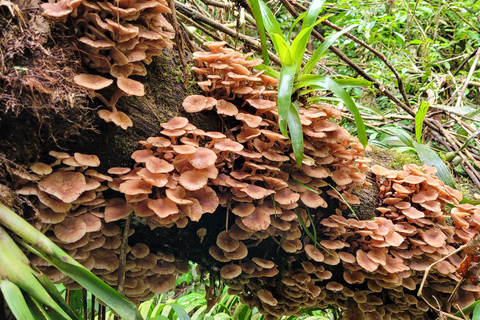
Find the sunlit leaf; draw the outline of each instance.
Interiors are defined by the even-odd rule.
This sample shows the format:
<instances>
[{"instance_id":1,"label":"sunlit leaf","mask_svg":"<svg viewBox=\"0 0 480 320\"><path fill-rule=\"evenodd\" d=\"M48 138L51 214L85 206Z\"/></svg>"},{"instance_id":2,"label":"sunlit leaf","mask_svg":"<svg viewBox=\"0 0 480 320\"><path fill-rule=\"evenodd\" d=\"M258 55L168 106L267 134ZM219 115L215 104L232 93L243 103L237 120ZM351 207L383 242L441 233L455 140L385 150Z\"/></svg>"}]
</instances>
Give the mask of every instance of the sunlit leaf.
<instances>
[{"instance_id":1,"label":"sunlit leaf","mask_svg":"<svg viewBox=\"0 0 480 320\"><path fill-rule=\"evenodd\" d=\"M311 26L302 29L298 35L295 38L291 45L291 49L293 56L296 61L298 68L300 68L303 57L305 53L305 50L310 38L311 33L314 27L320 23L328 17L324 16Z\"/></svg>"},{"instance_id":2,"label":"sunlit leaf","mask_svg":"<svg viewBox=\"0 0 480 320\"><path fill-rule=\"evenodd\" d=\"M423 126L424 119L429 108L430 104L424 100L423 99L415 117L415 129L416 139L418 143L422 143L422 139L421 138Z\"/></svg>"},{"instance_id":3,"label":"sunlit leaf","mask_svg":"<svg viewBox=\"0 0 480 320\"><path fill-rule=\"evenodd\" d=\"M285 38L286 41L289 41L291 38L291 34L294 28L298 23L300 21L307 15L307 12L303 12L302 14L297 17L297 18L291 26L288 33L287 34Z\"/></svg>"},{"instance_id":4,"label":"sunlit leaf","mask_svg":"<svg viewBox=\"0 0 480 320\"><path fill-rule=\"evenodd\" d=\"M270 61L269 58L267 46L265 29L264 25L261 11L260 6L258 0L249 0L254 16L257 27L257 30L259 34L261 44L262 54L264 62L264 63L268 65Z\"/></svg>"},{"instance_id":5,"label":"sunlit leaf","mask_svg":"<svg viewBox=\"0 0 480 320\"><path fill-rule=\"evenodd\" d=\"M288 137L287 127L288 121L288 113L290 108L293 85L296 72L296 64L294 63L291 65L283 65L282 68L279 82L278 91L278 96L277 101L279 117L279 125L281 132L284 136Z\"/></svg>"},{"instance_id":6,"label":"sunlit leaf","mask_svg":"<svg viewBox=\"0 0 480 320\"><path fill-rule=\"evenodd\" d=\"M138 320L142 319L134 304L125 297L109 286L67 254L43 234L32 226L27 222L4 205L0 203L0 223L7 227L24 240L23 245L28 249L53 265L92 293L105 303L124 319ZM48 296L46 291L44 295Z\"/></svg>"},{"instance_id":7,"label":"sunlit leaf","mask_svg":"<svg viewBox=\"0 0 480 320\"><path fill-rule=\"evenodd\" d=\"M302 166L303 156L304 141L303 140L303 132L300 118L299 114L298 103L291 103L290 106L287 118L290 135L290 140L291 138L293 152L298 165L301 167Z\"/></svg>"},{"instance_id":8,"label":"sunlit leaf","mask_svg":"<svg viewBox=\"0 0 480 320\"><path fill-rule=\"evenodd\" d=\"M35 318L29 308L26 302L20 289L16 284L12 282L7 279L0 279L0 289L2 293L5 300L16 319L35 320Z\"/></svg>"},{"instance_id":9,"label":"sunlit leaf","mask_svg":"<svg viewBox=\"0 0 480 320\"><path fill-rule=\"evenodd\" d=\"M346 28L345 27L342 31L336 32L336 33L332 35L322 43L322 45L318 47L308 62L302 70L302 74L310 74L318 61L323 55L328 48L343 34L349 31L357 25L352 25Z\"/></svg>"},{"instance_id":10,"label":"sunlit leaf","mask_svg":"<svg viewBox=\"0 0 480 320\"><path fill-rule=\"evenodd\" d=\"M282 31L279 24L275 18L275 17L266 4L261 0L257 0L259 5L264 26L270 36L271 39L277 51L278 49L277 39L274 38L273 35L276 34L284 39Z\"/></svg>"},{"instance_id":11,"label":"sunlit leaf","mask_svg":"<svg viewBox=\"0 0 480 320\"><path fill-rule=\"evenodd\" d=\"M325 0L313 0L310 4L307 11L307 15L304 20L302 25L302 29L307 28L313 25L317 19L318 14L320 13L322 9L325 2Z\"/></svg>"}]
</instances>

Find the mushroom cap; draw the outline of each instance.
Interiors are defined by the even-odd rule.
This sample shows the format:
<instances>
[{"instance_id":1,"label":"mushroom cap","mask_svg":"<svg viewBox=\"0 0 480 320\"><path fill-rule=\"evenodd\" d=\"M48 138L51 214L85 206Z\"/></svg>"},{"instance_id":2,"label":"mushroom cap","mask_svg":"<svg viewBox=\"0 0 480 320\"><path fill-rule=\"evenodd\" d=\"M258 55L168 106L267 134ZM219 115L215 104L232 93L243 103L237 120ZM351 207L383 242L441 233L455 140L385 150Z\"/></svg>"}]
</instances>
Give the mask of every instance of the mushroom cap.
<instances>
[{"instance_id":1,"label":"mushroom cap","mask_svg":"<svg viewBox=\"0 0 480 320\"><path fill-rule=\"evenodd\" d=\"M262 289L257 292L257 294L258 298L264 303L271 306L277 306L278 302L278 300L274 298L271 292L265 289Z\"/></svg>"},{"instance_id":2,"label":"mushroom cap","mask_svg":"<svg viewBox=\"0 0 480 320\"><path fill-rule=\"evenodd\" d=\"M61 223L54 226L54 232L56 237L60 240L66 243L71 243L79 240L85 235L86 231L86 226L85 222L81 219L77 218L65 218Z\"/></svg>"},{"instance_id":3,"label":"mushroom cap","mask_svg":"<svg viewBox=\"0 0 480 320\"><path fill-rule=\"evenodd\" d=\"M89 155L78 153L74 153L74 157L76 161L82 165L92 167L97 167L100 165L100 161L98 157L95 155Z\"/></svg>"},{"instance_id":4,"label":"mushroom cap","mask_svg":"<svg viewBox=\"0 0 480 320\"><path fill-rule=\"evenodd\" d=\"M38 184L38 187L40 190L52 195L66 203L70 203L77 199L85 190L86 182L85 177L82 173L78 172L61 171L57 171L42 179Z\"/></svg>"},{"instance_id":5,"label":"mushroom cap","mask_svg":"<svg viewBox=\"0 0 480 320\"><path fill-rule=\"evenodd\" d=\"M143 84L137 81L131 79L125 78L118 78L117 81L117 86L128 95L139 96L144 96L145 94L144 88Z\"/></svg>"},{"instance_id":6,"label":"mushroom cap","mask_svg":"<svg viewBox=\"0 0 480 320\"><path fill-rule=\"evenodd\" d=\"M51 173L52 171L52 167L42 162L36 162L30 166L30 170L39 175L47 175Z\"/></svg>"},{"instance_id":7,"label":"mushroom cap","mask_svg":"<svg viewBox=\"0 0 480 320\"><path fill-rule=\"evenodd\" d=\"M203 169L214 165L217 159L217 156L214 151L211 150L206 148L200 147L196 149L195 153L188 155L187 159L192 166L197 169Z\"/></svg>"},{"instance_id":8,"label":"mushroom cap","mask_svg":"<svg viewBox=\"0 0 480 320\"><path fill-rule=\"evenodd\" d=\"M232 252L239 248L239 241L230 237L227 231L222 231L222 232L218 234L216 241L217 246L221 248L224 251L228 252Z\"/></svg>"},{"instance_id":9,"label":"mushroom cap","mask_svg":"<svg viewBox=\"0 0 480 320\"><path fill-rule=\"evenodd\" d=\"M109 86L113 83L113 79L108 79L98 75L86 74L80 74L74 77L74 79L75 83L86 88L93 90L99 90L105 88Z\"/></svg>"},{"instance_id":10,"label":"mushroom cap","mask_svg":"<svg viewBox=\"0 0 480 320\"><path fill-rule=\"evenodd\" d=\"M232 279L237 277L242 273L242 269L239 265L233 264L230 264L223 266L220 271L220 274L222 278L227 279Z\"/></svg>"},{"instance_id":11,"label":"mushroom cap","mask_svg":"<svg viewBox=\"0 0 480 320\"><path fill-rule=\"evenodd\" d=\"M110 222L119 220L127 217L133 210L133 209L124 199L120 198L114 198L109 200L107 206L105 207L105 211L104 218L107 223Z\"/></svg>"}]
</instances>

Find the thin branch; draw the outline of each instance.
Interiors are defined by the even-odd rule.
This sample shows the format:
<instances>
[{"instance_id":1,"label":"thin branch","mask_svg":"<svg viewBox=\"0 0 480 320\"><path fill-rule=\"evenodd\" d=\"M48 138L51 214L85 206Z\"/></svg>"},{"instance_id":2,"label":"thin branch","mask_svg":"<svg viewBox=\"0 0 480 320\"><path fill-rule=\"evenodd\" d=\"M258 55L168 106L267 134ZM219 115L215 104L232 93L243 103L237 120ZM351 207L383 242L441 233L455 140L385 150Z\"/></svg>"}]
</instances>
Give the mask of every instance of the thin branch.
<instances>
[{"instance_id":1,"label":"thin branch","mask_svg":"<svg viewBox=\"0 0 480 320\"><path fill-rule=\"evenodd\" d=\"M220 2L212 0L199 0L201 1L207 5L211 5L211 6L223 8L227 9L231 9L233 8L233 4L232 3L228 3Z\"/></svg>"},{"instance_id":2,"label":"thin branch","mask_svg":"<svg viewBox=\"0 0 480 320\"><path fill-rule=\"evenodd\" d=\"M467 62L474 56L475 56L476 52L477 51L473 51L458 67L453 74L453 76L456 76Z\"/></svg>"},{"instance_id":3,"label":"thin branch","mask_svg":"<svg viewBox=\"0 0 480 320\"><path fill-rule=\"evenodd\" d=\"M178 45L179 46L178 50L180 58L181 61L184 69L184 82L185 84L187 78L188 66L185 55L185 51L183 38L180 29L178 21L174 3L170 2L169 4L171 12L172 20L172 25L174 29L175 33L175 41Z\"/></svg>"},{"instance_id":4,"label":"thin branch","mask_svg":"<svg viewBox=\"0 0 480 320\"><path fill-rule=\"evenodd\" d=\"M404 99L406 104L411 108L411 106L404 87L403 82L400 75L394 67L390 62L383 54L372 47L363 41L354 36L350 33L346 31L345 36L346 36L364 47L370 51L380 59L394 74L397 80L398 87ZM340 31L343 29L327 20L326 20L321 23L335 30Z\"/></svg>"},{"instance_id":5,"label":"thin branch","mask_svg":"<svg viewBox=\"0 0 480 320\"><path fill-rule=\"evenodd\" d=\"M465 116L465 115L458 112L447 109L442 107L438 105L431 105L430 108L433 108L441 110L445 113L450 114L452 114L468 120L474 122L480 123L480 120L478 119L473 118Z\"/></svg>"},{"instance_id":6,"label":"thin branch","mask_svg":"<svg viewBox=\"0 0 480 320\"><path fill-rule=\"evenodd\" d=\"M455 107L459 107L463 98L464 94L469 82L472 77L474 72L476 69L478 62L480 58L480 49L479 47L476 51L475 58L473 63L468 74L466 80L465 78L464 84L460 92L459 93Z\"/></svg>"},{"instance_id":7,"label":"thin branch","mask_svg":"<svg viewBox=\"0 0 480 320\"><path fill-rule=\"evenodd\" d=\"M213 27L222 32L233 38L238 37L239 40L247 44L253 48L258 52L261 52L261 46L259 42L250 37L233 30L205 16L181 3L177 1L174 1L176 9L181 13L191 19L195 21L201 22ZM280 60L277 56L270 52L269 51L269 56L274 63L281 66Z\"/></svg>"}]
</instances>

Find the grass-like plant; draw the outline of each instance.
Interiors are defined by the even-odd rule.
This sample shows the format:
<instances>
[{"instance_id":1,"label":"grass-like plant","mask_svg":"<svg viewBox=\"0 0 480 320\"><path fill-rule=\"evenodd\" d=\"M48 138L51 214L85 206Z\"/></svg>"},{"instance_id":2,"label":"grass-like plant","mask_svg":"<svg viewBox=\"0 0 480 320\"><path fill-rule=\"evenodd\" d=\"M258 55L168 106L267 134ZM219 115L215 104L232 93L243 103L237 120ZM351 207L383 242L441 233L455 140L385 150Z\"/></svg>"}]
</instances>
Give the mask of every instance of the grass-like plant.
<instances>
[{"instance_id":1,"label":"grass-like plant","mask_svg":"<svg viewBox=\"0 0 480 320\"><path fill-rule=\"evenodd\" d=\"M257 24L262 47L264 61L268 64L268 58L265 29L267 31L281 61L282 66L279 74L269 69L270 73L279 77L278 98L279 127L283 135L290 137L294 154L297 162L300 166L303 159L303 147L304 147L302 126L300 122L298 100L292 100L292 94L302 88L309 89L301 91L298 95L308 94L314 91L329 90L342 99L345 104L353 115L356 123L358 137L363 146L367 144L366 130L361 116L355 103L348 93L344 90L343 86L369 85L369 82L356 79L342 79L338 81L328 76L310 74L319 60L335 40L354 26L347 28L330 36L322 45L318 47L302 69L302 64L313 28L326 19L328 15L318 18L326 0L313 0L309 6L308 11L299 16L292 25L288 33L284 35L280 26L275 17L266 4L261 0L250 0L255 19ZM302 19L303 21L297 36L291 42L290 40L293 29Z\"/></svg>"},{"instance_id":2,"label":"grass-like plant","mask_svg":"<svg viewBox=\"0 0 480 320\"><path fill-rule=\"evenodd\" d=\"M134 304L125 297L109 286L72 258L40 232L6 206L0 203L0 289L7 303L15 317L22 320L42 320L46 319L59 320L75 320L79 319L65 301L51 281L43 274L34 269L29 263L28 259L16 244L21 244L30 251L42 258L73 279L78 283L96 296L119 315L122 319L137 320L142 319ZM3 227L9 229L17 236L13 239Z\"/></svg>"}]
</instances>

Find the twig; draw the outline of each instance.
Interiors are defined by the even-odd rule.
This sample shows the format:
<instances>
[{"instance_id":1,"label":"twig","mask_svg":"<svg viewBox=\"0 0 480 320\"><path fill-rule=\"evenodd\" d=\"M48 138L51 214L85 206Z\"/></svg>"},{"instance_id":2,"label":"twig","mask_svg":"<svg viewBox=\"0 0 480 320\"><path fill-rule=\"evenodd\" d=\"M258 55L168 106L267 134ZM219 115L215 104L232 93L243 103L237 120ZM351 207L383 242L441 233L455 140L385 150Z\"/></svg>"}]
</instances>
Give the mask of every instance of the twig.
<instances>
[{"instance_id":1,"label":"twig","mask_svg":"<svg viewBox=\"0 0 480 320\"><path fill-rule=\"evenodd\" d=\"M475 56L476 52L477 51L473 51L458 67L453 74L453 76L456 76L467 62L474 56Z\"/></svg>"},{"instance_id":2,"label":"twig","mask_svg":"<svg viewBox=\"0 0 480 320\"><path fill-rule=\"evenodd\" d=\"M186 23L200 30L217 41L222 41L222 39L217 35L207 29L207 28L191 19L184 15L180 12L177 12L178 16Z\"/></svg>"},{"instance_id":3,"label":"twig","mask_svg":"<svg viewBox=\"0 0 480 320\"><path fill-rule=\"evenodd\" d=\"M178 45L179 46L178 50L181 62L183 67L184 84L186 87L186 83L188 75L188 70L189 70L185 55L184 41L183 40L182 33L180 30L175 8L175 4L172 2L169 3L172 19L172 25L174 29L175 33L175 41Z\"/></svg>"},{"instance_id":4,"label":"twig","mask_svg":"<svg viewBox=\"0 0 480 320\"><path fill-rule=\"evenodd\" d=\"M480 46L476 51L475 58L473 63L468 74L466 80L465 78L464 84L460 92L459 93L455 107L459 107L463 98L464 94L469 82L472 77L475 70L476 70L477 64L480 58Z\"/></svg>"},{"instance_id":5,"label":"twig","mask_svg":"<svg viewBox=\"0 0 480 320\"><path fill-rule=\"evenodd\" d=\"M196 21L204 23L215 28L228 35L234 38L236 37L243 42L254 48L257 52L261 52L261 46L259 42L250 37L228 28L221 24L207 17L177 1L174 1L176 9L184 15ZM270 52L269 51L269 56L272 61L276 64L281 66L280 60L277 56Z\"/></svg>"},{"instance_id":6,"label":"twig","mask_svg":"<svg viewBox=\"0 0 480 320\"><path fill-rule=\"evenodd\" d=\"M384 55L384 54L378 51L363 41L354 36L351 33L347 32L344 35L356 42L370 51L380 59L394 74L397 80L398 88L404 99L407 106L411 107L410 103L405 90L400 74L397 71L387 58ZM322 22L322 24L331 28L338 31L343 29L334 24L327 20L326 20Z\"/></svg>"},{"instance_id":7,"label":"twig","mask_svg":"<svg viewBox=\"0 0 480 320\"><path fill-rule=\"evenodd\" d=\"M430 265L425 269L424 276L420 285L417 295L423 299L429 306L435 309L435 306L431 305L428 300L427 301L423 295L423 289L424 287L430 270L433 266L455 254L465 249L469 244L468 243L461 246L454 251L445 256L441 259L437 261Z\"/></svg>"},{"instance_id":8,"label":"twig","mask_svg":"<svg viewBox=\"0 0 480 320\"><path fill-rule=\"evenodd\" d=\"M431 105L430 108L433 108L441 110L446 113L453 114L458 116L464 119L466 119L470 121L480 123L480 120L474 118L468 117L458 112L454 111L441 107L437 105Z\"/></svg>"},{"instance_id":9,"label":"twig","mask_svg":"<svg viewBox=\"0 0 480 320\"><path fill-rule=\"evenodd\" d=\"M228 3L220 2L212 0L199 0L201 1L207 5L216 6L214 7L219 7L227 9L231 9L233 8L233 4L232 3Z\"/></svg>"}]
</instances>

